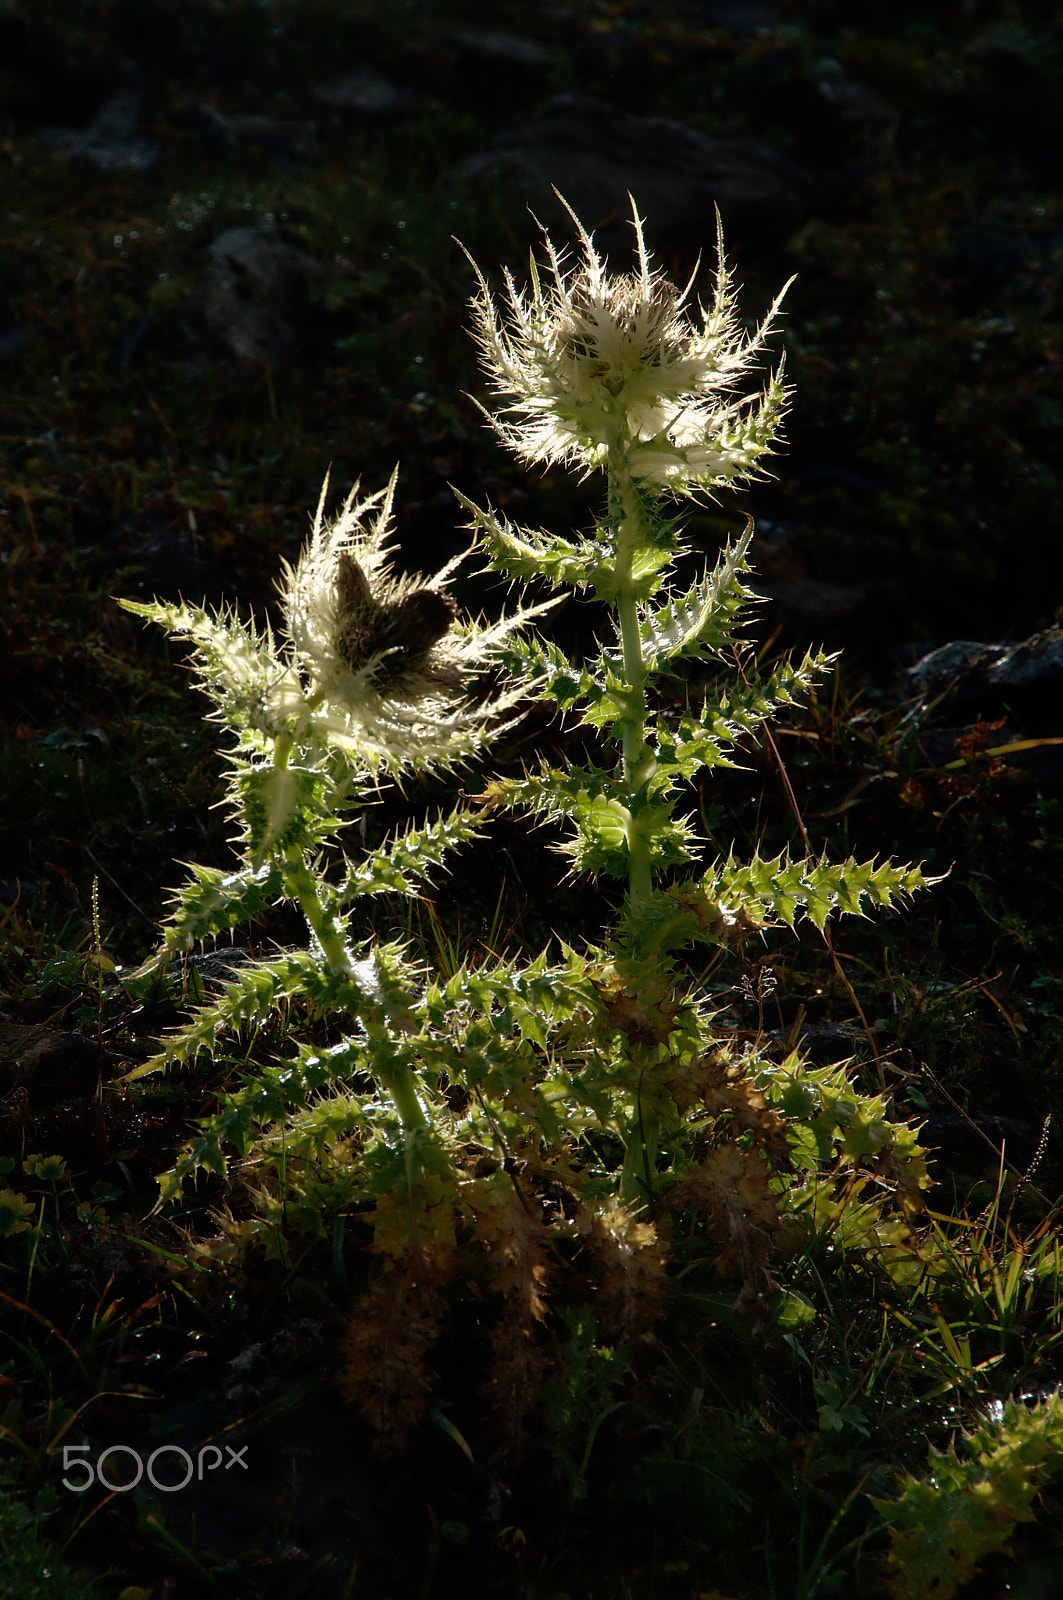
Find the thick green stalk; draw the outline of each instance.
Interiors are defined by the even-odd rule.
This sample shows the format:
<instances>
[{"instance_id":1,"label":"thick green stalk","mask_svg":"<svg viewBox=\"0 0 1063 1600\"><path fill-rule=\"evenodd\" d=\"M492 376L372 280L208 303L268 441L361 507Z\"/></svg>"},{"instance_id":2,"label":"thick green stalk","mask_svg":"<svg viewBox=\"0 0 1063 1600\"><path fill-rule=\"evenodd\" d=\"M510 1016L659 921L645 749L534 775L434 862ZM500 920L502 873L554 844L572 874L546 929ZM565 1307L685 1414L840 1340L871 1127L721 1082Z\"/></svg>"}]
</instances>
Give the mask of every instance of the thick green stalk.
<instances>
[{"instance_id":1,"label":"thick green stalk","mask_svg":"<svg viewBox=\"0 0 1063 1600\"><path fill-rule=\"evenodd\" d=\"M622 650L625 686L623 728L623 771L629 805L654 772L655 758L645 738L647 672L643 658L633 574L635 555L649 540L650 531L645 524L645 513L622 452L612 453L609 466L610 504L617 526L616 566L617 610ZM620 1198L625 1204L650 1195L653 1156L659 1136L659 1118L636 1089L634 1116L626 1137L626 1150L620 1181ZM648 840L629 809L625 820L629 857L629 897L632 907L649 897L653 889Z\"/></svg>"},{"instance_id":2,"label":"thick green stalk","mask_svg":"<svg viewBox=\"0 0 1063 1600\"><path fill-rule=\"evenodd\" d=\"M294 844L285 850L284 857L286 875L291 892L298 902L324 956L326 966L331 973L348 974L351 969L351 962L345 939L321 900L316 879L306 863L301 848Z\"/></svg>"},{"instance_id":3,"label":"thick green stalk","mask_svg":"<svg viewBox=\"0 0 1063 1600\"><path fill-rule=\"evenodd\" d=\"M306 864L302 850L295 844L284 850L284 862L289 885L318 941L329 970L336 973L345 973L350 971L350 961L345 940L321 901L316 879ZM274 766L281 771L286 770L295 745L291 734L284 733L277 738L274 750Z\"/></svg>"},{"instance_id":4,"label":"thick green stalk","mask_svg":"<svg viewBox=\"0 0 1063 1600\"><path fill-rule=\"evenodd\" d=\"M380 1074L381 1080L391 1096L406 1134L412 1134L415 1130L428 1128L428 1119L416 1091L416 1081L408 1066L394 1065L384 1074Z\"/></svg>"},{"instance_id":5,"label":"thick green stalk","mask_svg":"<svg viewBox=\"0 0 1063 1600\"><path fill-rule=\"evenodd\" d=\"M619 1191L620 1200L624 1205L639 1200L648 1205L653 1199L653 1171L660 1140L660 1118L658 1112L639 1092L636 1096L634 1116L626 1138L625 1154L620 1176Z\"/></svg>"},{"instance_id":6,"label":"thick green stalk","mask_svg":"<svg viewBox=\"0 0 1063 1600\"><path fill-rule=\"evenodd\" d=\"M345 937L321 898L317 880L307 864L302 849L293 844L284 851L284 863L289 891L298 903L318 943L329 971L338 974L351 975L352 963ZM381 1078L391 1096L406 1132L429 1125L417 1093L414 1076L407 1067L393 1064ZM280 769L286 767L292 748L291 739L278 739L275 751L275 763Z\"/></svg>"},{"instance_id":7,"label":"thick green stalk","mask_svg":"<svg viewBox=\"0 0 1063 1600\"><path fill-rule=\"evenodd\" d=\"M609 462L610 500L618 528L615 576L617 591L617 609L622 649L625 685L623 728L623 772L630 802L654 771L654 757L645 740L646 701L645 692L646 674L639 631L633 574L634 557L645 540L644 513L622 453L614 452ZM652 887L648 841L628 809L625 826L629 855L629 894L632 905L649 897Z\"/></svg>"}]
</instances>

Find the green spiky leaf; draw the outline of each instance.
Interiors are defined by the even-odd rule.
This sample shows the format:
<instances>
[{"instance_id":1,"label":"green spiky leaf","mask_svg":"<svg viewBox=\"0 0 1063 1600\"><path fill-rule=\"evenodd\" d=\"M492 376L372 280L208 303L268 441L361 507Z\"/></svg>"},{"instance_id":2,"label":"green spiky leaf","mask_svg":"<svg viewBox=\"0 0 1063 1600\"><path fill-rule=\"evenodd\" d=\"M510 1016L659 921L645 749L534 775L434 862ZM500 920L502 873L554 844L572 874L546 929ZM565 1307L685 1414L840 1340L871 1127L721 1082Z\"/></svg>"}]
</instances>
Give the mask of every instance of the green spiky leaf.
<instances>
[{"instance_id":1,"label":"green spiky leaf","mask_svg":"<svg viewBox=\"0 0 1063 1600\"><path fill-rule=\"evenodd\" d=\"M987 1421L963 1439L964 1460L953 1445L943 1452L931 1451L927 1478L905 1477L898 1499L873 1501L891 1527L891 1563L893 1570L889 1585L894 1600L949 1600L974 1577L987 1556L1005 1548L1016 1524L1034 1520L1033 1504L1041 1487L1063 1475L1063 1400L1058 1392L1033 1408L1009 1399L999 1420Z\"/></svg>"}]
</instances>

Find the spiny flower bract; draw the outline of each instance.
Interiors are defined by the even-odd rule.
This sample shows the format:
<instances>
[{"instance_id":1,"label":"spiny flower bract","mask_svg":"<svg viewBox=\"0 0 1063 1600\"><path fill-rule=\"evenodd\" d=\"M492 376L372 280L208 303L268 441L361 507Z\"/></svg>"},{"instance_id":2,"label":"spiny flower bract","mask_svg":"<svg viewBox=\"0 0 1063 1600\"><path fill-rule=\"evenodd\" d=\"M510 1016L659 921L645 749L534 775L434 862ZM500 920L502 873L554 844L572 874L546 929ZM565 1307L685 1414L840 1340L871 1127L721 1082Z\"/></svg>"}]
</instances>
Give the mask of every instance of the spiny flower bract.
<instances>
[{"instance_id":1,"label":"spiny flower bract","mask_svg":"<svg viewBox=\"0 0 1063 1600\"><path fill-rule=\"evenodd\" d=\"M517 684L476 703L465 692L498 658L508 635L542 607L519 611L489 627L459 618L445 585L464 556L455 558L430 578L393 575L389 565L396 472L385 489L359 501L357 483L334 520L324 519L325 483L309 539L294 568L286 565L280 589L285 626L315 724L327 729L329 741L353 751L374 768L445 765L470 753L481 743L487 723L509 712L524 690Z\"/></svg>"},{"instance_id":2,"label":"spiny flower bract","mask_svg":"<svg viewBox=\"0 0 1063 1600\"><path fill-rule=\"evenodd\" d=\"M480 287L471 304L481 360L495 390L509 401L499 413L485 412L504 443L523 460L580 465L585 471L608 466L612 454L625 455L630 473L652 487L681 493L750 477L776 436L787 398L780 364L760 396L737 394L738 380L758 362L787 284L756 331L747 334L737 314L735 289L726 263L718 214L716 287L711 307L692 311L689 301L693 280L681 291L650 263L637 210L632 202L639 268L636 273L609 275L586 230L564 201L578 230L583 258L571 268L543 229L550 277L544 282L532 257L529 290L521 291L507 270L505 311L500 314L484 277L473 261Z\"/></svg>"},{"instance_id":3,"label":"spiny flower bract","mask_svg":"<svg viewBox=\"0 0 1063 1600\"><path fill-rule=\"evenodd\" d=\"M325 520L326 479L309 539L294 566L285 562L280 585L282 621L278 639L271 628L243 622L229 608L214 612L184 603L121 601L123 607L191 640L200 684L216 704L213 716L237 734L236 766L254 777L269 769L274 788L290 780L295 770L315 771L331 751L357 776L450 765L472 754L485 740L489 725L503 726L526 691L523 684L485 685L484 674L499 661L510 634L551 604L522 608L488 626L460 616L445 584L465 555L458 556L429 579L394 575L389 565L395 473L385 489L359 501L356 483L335 520ZM271 794L269 811L279 810Z\"/></svg>"}]
</instances>

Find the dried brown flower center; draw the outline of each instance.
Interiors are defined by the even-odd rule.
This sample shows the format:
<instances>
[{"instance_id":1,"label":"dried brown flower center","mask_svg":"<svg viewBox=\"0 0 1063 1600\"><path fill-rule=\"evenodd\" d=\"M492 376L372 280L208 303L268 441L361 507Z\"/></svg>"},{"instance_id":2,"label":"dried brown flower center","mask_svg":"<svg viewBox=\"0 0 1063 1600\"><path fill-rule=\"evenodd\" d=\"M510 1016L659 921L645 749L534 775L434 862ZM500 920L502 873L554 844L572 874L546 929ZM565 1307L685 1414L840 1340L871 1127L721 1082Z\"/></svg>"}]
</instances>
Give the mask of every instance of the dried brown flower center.
<instances>
[{"instance_id":1,"label":"dried brown flower center","mask_svg":"<svg viewBox=\"0 0 1063 1600\"><path fill-rule=\"evenodd\" d=\"M340 602L337 649L353 670L359 670L378 657L382 657L376 675L380 682L389 684L421 674L427 681L426 686L458 687L461 679L452 665L428 661L431 651L448 633L458 609L449 596L429 588L416 589L395 598L381 599L374 595L363 570L348 551L340 551L334 579Z\"/></svg>"}]
</instances>

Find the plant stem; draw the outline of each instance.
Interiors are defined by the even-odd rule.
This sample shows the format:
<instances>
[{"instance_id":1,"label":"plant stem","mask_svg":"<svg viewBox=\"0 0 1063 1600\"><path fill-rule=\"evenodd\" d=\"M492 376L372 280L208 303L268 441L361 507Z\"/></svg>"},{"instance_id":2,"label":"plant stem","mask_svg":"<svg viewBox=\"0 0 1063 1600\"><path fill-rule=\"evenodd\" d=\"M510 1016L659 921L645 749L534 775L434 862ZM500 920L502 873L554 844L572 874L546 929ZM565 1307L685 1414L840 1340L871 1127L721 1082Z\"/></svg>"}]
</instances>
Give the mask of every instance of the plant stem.
<instances>
[{"instance_id":1,"label":"plant stem","mask_svg":"<svg viewBox=\"0 0 1063 1600\"><path fill-rule=\"evenodd\" d=\"M649 1205L653 1199L653 1167L660 1136L660 1117L658 1111L642 1097L641 1090L636 1094L634 1116L628 1133L619 1186L619 1196L624 1205L638 1199Z\"/></svg>"},{"instance_id":2,"label":"plant stem","mask_svg":"<svg viewBox=\"0 0 1063 1600\"><path fill-rule=\"evenodd\" d=\"M654 771L655 759L645 740L646 700L645 693L646 671L642 654L633 575L634 556L646 539L643 508L623 456L616 450L609 459L609 504L617 524L616 568L617 604L625 683L623 726L623 770L629 805L625 826L629 856L629 895L632 906L649 897L652 887L648 842L629 806Z\"/></svg>"},{"instance_id":3,"label":"plant stem","mask_svg":"<svg viewBox=\"0 0 1063 1600\"><path fill-rule=\"evenodd\" d=\"M381 1072L380 1079L391 1096L406 1134L429 1126L429 1122L416 1090L416 1081L410 1069L404 1065L393 1064L385 1074Z\"/></svg>"},{"instance_id":4,"label":"plant stem","mask_svg":"<svg viewBox=\"0 0 1063 1600\"><path fill-rule=\"evenodd\" d=\"M321 902L316 879L306 863L301 848L296 844L285 849L284 860L289 886L319 944L329 971L338 974L350 975L352 964L345 940L331 915Z\"/></svg>"},{"instance_id":5,"label":"plant stem","mask_svg":"<svg viewBox=\"0 0 1063 1600\"><path fill-rule=\"evenodd\" d=\"M289 890L298 903L318 943L329 971L348 976L352 975L352 960L344 937L330 912L322 903L316 878L306 863L301 848L293 845L286 850L284 857ZM414 1075L406 1065L392 1062L380 1077L392 1099L406 1132L428 1126L428 1120L418 1097Z\"/></svg>"},{"instance_id":6,"label":"plant stem","mask_svg":"<svg viewBox=\"0 0 1063 1600\"><path fill-rule=\"evenodd\" d=\"M612 451L609 464L609 504L617 529L616 562L617 610L622 650L625 688L623 726L623 773L627 792L626 833L629 857L629 900L632 907L649 898L653 888L648 839L639 827L633 805L637 795L652 776L657 762L645 738L647 672L642 651L633 570L636 553L649 542L650 529L646 525L646 513L621 450ZM626 1150L620 1182L621 1200L629 1204L644 1188L647 1200L652 1186L652 1155L658 1135L658 1118L636 1090L635 1113L627 1135Z\"/></svg>"}]
</instances>

